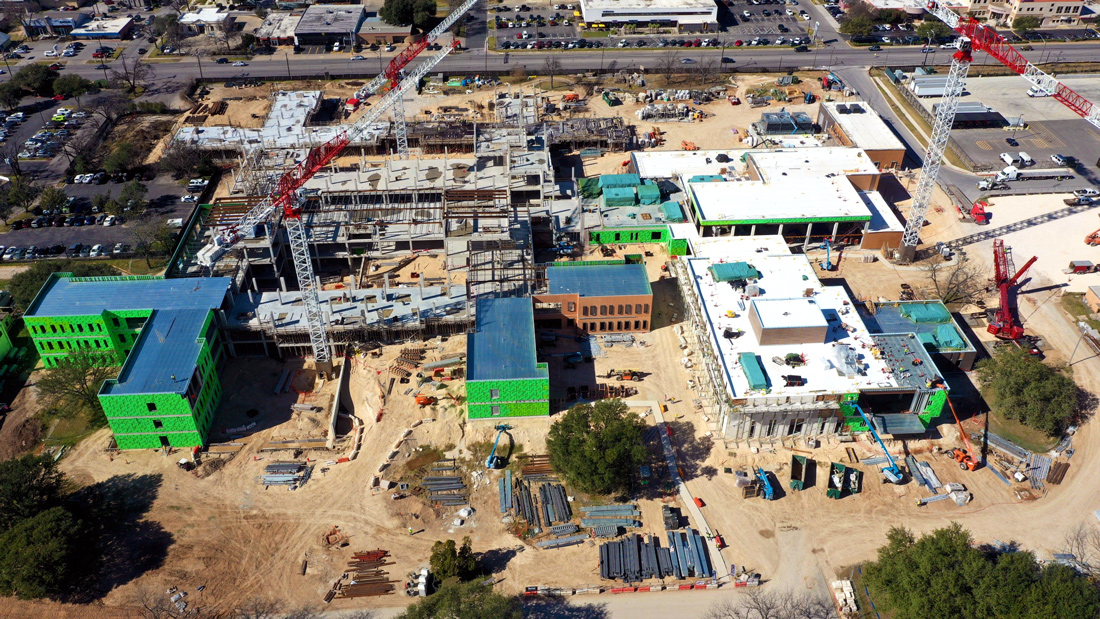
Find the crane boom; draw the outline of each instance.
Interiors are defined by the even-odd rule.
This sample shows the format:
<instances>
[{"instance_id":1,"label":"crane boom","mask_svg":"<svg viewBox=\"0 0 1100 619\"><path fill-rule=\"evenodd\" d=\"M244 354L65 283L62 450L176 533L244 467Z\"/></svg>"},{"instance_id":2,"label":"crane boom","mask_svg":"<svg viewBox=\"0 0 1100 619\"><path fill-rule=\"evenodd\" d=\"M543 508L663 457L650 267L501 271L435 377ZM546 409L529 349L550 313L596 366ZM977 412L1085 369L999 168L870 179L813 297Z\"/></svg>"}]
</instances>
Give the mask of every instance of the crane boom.
<instances>
[{"instance_id":1,"label":"crane boom","mask_svg":"<svg viewBox=\"0 0 1100 619\"><path fill-rule=\"evenodd\" d=\"M971 50L984 51L1043 91L1048 93L1096 127L1100 127L1100 107L1095 104L1031 63L999 34L971 17L961 17L938 0L928 0L922 7L961 35L958 41L958 51L954 55L943 98L936 112L936 117L903 236L900 257L907 262L913 259L949 139L964 81L972 59Z\"/></svg>"},{"instance_id":2,"label":"crane boom","mask_svg":"<svg viewBox=\"0 0 1100 619\"><path fill-rule=\"evenodd\" d=\"M903 480L900 468L889 452L884 443L878 434L869 418L857 403L852 402L852 405L859 414L882 450L889 464L889 467L884 467L881 471L885 478L892 483L897 484Z\"/></svg>"}]
</instances>

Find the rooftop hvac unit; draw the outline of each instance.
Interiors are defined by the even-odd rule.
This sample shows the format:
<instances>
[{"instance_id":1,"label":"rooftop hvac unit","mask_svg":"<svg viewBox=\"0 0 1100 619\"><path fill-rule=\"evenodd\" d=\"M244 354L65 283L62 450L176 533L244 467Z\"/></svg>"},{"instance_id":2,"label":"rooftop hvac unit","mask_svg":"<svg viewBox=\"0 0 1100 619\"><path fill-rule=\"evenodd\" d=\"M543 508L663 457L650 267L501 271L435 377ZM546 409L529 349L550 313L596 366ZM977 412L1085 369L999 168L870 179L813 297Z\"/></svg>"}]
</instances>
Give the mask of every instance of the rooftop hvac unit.
<instances>
[{"instance_id":1,"label":"rooftop hvac unit","mask_svg":"<svg viewBox=\"0 0 1100 619\"><path fill-rule=\"evenodd\" d=\"M849 108L847 104L839 103L841 104L837 104L836 108L839 114L849 114L850 112Z\"/></svg>"},{"instance_id":2,"label":"rooftop hvac unit","mask_svg":"<svg viewBox=\"0 0 1100 619\"><path fill-rule=\"evenodd\" d=\"M864 108L858 104L850 104L849 107L851 113L856 114L861 114L865 112Z\"/></svg>"}]
</instances>

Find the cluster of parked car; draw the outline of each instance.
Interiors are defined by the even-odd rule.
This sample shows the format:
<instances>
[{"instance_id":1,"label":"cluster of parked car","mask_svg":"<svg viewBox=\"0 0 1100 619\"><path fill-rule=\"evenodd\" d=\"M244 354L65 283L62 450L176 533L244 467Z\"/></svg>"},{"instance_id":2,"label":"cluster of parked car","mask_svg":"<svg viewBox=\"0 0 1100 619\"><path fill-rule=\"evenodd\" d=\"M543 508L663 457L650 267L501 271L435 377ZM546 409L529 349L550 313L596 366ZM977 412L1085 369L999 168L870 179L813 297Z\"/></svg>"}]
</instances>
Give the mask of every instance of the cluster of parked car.
<instances>
[{"instance_id":1,"label":"cluster of parked car","mask_svg":"<svg viewBox=\"0 0 1100 619\"><path fill-rule=\"evenodd\" d=\"M104 214L94 215L86 215L79 213L72 215L63 213L54 215L44 215L31 219L17 220L12 229L59 227L79 227L101 225L107 227L115 225L119 219L113 215Z\"/></svg>"},{"instance_id":2,"label":"cluster of parked car","mask_svg":"<svg viewBox=\"0 0 1100 619\"><path fill-rule=\"evenodd\" d=\"M4 58L11 59L16 59L16 60L24 58L24 54L28 54L32 51L30 47L25 44L23 44L10 51L4 55Z\"/></svg>"},{"instance_id":3,"label":"cluster of parked car","mask_svg":"<svg viewBox=\"0 0 1100 619\"><path fill-rule=\"evenodd\" d=\"M128 245L123 243L109 244L89 244L75 243L68 248L59 244L47 247L30 246L25 248L14 246L8 247L0 246L0 260L9 261L31 260L63 255L74 258L79 257L119 257L129 254L132 248Z\"/></svg>"},{"instance_id":4,"label":"cluster of parked car","mask_svg":"<svg viewBox=\"0 0 1100 619\"><path fill-rule=\"evenodd\" d=\"M83 112L75 112L69 108L59 108L51 119L37 132L23 143L23 150L17 155L23 159L38 158L50 158L57 154L66 141L72 137L73 133L80 125L82 119L88 116ZM26 114L19 112L7 116L0 112L0 121L4 122L4 139L8 138L8 132L12 130L26 120Z\"/></svg>"},{"instance_id":5,"label":"cluster of parked car","mask_svg":"<svg viewBox=\"0 0 1100 619\"><path fill-rule=\"evenodd\" d=\"M503 18L500 16L494 16L495 24L497 28L514 28L570 26L573 24L568 17L556 12L553 16L546 17L536 14L532 14L525 18L522 14L518 14L513 18Z\"/></svg>"},{"instance_id":6,"label":"cluster of parked car","mask_svg":"<svg viewBox=\"0 0 1100 619\"><path fill-rule=\"evenodd\" d=\"M76 41L69 43L63 51L59 53L51 50L45 52L43 56L50 57L54 57L58 56L67 58L76 56L79 52L83 50L85 46L85 44L81 42Z\"/></svg>"}]
</instances>

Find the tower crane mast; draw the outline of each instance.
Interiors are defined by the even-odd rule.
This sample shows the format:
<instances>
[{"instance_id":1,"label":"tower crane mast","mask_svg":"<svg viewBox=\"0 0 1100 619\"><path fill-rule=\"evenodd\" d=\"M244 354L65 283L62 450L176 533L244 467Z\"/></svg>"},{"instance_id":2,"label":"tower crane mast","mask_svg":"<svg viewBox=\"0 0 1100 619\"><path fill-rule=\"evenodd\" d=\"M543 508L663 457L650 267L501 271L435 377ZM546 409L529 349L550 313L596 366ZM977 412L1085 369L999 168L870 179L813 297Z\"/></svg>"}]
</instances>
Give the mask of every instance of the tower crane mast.
<instances>
[{"instance_id":1,"label":"tower crane mast","mask_svg":"<svg viewBox=\"0 0 1100 619\"><path fill-rule=\"evenodd\" d=\"M457 39L402 77L404 70L415 57L459 19L478 0L467 0L428 35L399 54L384 71L366 87L374 92L388 81L391 87L376 104L349 127L318 147L312 148L306 157L280 178L271 193L233 223L217 231L212 242L197 253L197 260L202 266L211 267L244 236L244 231L282 215L286 226L291 253L306 312L306 322L316 365L323 372L331 365L331 354L315 277L309 252L308 241L301 215L304 201L298 193L307 181L337 157L351 141L359 137L386 111L393 108L398 131L399 151L404 157L408 156L402 101L405 94L410 90L458 45Z\"/></svg>"},{"instance_id":2,"label":"tower crane mast","mask_svg":"<svg viewBox=\"0 0 1100 619\"><path fill-rule=\"evenodd\" d=\"M900 259L910 262L914 257L934 188L937 182L966 76L973 58L972 51L983 51L1029 81L1033 86L1046 92L1095 126L1100 128L1100 107L1074 91L1030 62L999 34L971 17L961 17L938 0L930 0L922 6L926 11L960 34L945 88L945 94L937 110L931 137L927 146L921 172L913 198L900 249Z\"/></svg>"}]
</instances>

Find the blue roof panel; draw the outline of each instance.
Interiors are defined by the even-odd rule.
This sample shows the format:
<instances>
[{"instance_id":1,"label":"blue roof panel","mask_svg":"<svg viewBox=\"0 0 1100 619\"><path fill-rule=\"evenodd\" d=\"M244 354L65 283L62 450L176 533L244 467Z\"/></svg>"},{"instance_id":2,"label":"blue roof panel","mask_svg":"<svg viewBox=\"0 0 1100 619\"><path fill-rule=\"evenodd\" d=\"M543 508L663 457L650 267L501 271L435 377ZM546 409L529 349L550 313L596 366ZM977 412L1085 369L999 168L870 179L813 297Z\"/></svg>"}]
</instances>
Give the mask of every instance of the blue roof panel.
<instances>
[{"instance_id":1,"label":"blue roof panel","mask_svg":"<svg viewBox=\"0 0 1100 619\"><path fill-rule=\"evenodd\" d=\"M110 395L156 393L185 393L193 372L197 364L202 345L198 341L203 335L201 330L211 310L207 309L155 311L143 327L137 342L127 359L116 381L105 383L100 393Z\"/></svg>"},{"instance_id":2,"label":"blue roof panel","mask_svg":"<svg viewBox=\"0 0 1100 619\"><path fill-rule=\"evenodd\" d=\"M476 306L475 332L468 336L467 380L502 380L540 378L547 376L546 370L537 368L532 300L527 298L478 299Z\"/></svg>"},{"instance_id":3,"label":"blue roof panel","mask_svg":"<svg viewBox=\"0 0 1100 619\"><path fill-rule=\"evenodd\" d=\"M99 315L102 311L191 309L198 308L213 309L220 306L230 286L231 279L227 277L168 279L154 278L104 277L72 278L64 274L55 274L45 284L25 315L35 317Z\"/></svg>"},{"instance_id":4,"label":"blue roof panel","mask_svg":"<svg viewBox=\"0 0 1100 619\"><path fill-rule=\"evenodd\" d=\"M626 264L624 265L597 265L558 267L550 266L547 270L550 294L578 294L582 297L644 295L653 293L644 264Z\"/></svg>"}]
</instances>

